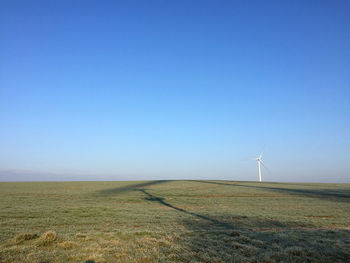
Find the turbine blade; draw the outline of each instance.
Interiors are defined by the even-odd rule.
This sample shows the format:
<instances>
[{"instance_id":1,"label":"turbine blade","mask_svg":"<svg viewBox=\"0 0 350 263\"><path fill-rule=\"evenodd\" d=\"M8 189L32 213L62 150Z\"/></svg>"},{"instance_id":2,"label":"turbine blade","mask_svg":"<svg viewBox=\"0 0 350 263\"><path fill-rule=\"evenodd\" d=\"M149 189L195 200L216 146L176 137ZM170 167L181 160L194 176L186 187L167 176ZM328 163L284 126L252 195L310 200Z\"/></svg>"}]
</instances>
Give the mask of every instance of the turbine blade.
<instances>
[{"instance_id":1,"label":"turbine blade","mask_svg":"<svg viewBox=\"0 0 350 263\"><path fill-rule=\"evenodd\" d=\"M269 168L264 164L262 160L260 162L268 172L270 172Z\"/></svg>"},{"instance_id":2,"label":"turbine blade","mask_svg":"<svg viewBox=\"0 0 350 263\"><path fill-rule=\"evenodd\" d=\"M262 157L263 151L262 151L259 156L260 160Z\"/></svg>"}]
</instances>

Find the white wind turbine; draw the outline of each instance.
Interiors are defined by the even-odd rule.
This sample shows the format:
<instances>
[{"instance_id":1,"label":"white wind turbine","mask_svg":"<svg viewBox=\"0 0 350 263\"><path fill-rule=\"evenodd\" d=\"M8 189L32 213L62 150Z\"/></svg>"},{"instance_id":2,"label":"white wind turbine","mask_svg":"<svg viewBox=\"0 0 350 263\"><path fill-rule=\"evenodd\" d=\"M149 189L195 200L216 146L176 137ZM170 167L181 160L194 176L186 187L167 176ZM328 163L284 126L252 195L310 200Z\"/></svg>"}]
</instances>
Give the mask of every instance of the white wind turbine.
<instances>
[{"instance_id":1,"label":"white wind turbine","mask_svg":"<svg viewBox=\"0 0 350 263\"><path fill-rule=\"evenodd\" d=\"M267 170L267 168L264 164L262 160L262 153L264 152L261 152L259 156L259 157L253 159L253 160L257 160L258 162L258 170L259 182L261 182L261 165L263 165Z\"/></svg>"}]
</instances>

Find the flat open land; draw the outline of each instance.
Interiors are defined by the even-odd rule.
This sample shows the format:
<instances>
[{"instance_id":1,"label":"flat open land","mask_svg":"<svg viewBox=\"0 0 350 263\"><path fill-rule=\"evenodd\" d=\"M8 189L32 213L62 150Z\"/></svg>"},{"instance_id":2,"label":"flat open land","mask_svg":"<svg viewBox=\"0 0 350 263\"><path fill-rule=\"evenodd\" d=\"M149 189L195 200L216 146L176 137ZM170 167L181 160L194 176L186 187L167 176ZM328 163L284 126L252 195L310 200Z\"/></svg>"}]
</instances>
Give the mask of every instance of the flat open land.
<instances>
[{"instance_id":1,"label":"flat open land","mask_svg":"<svg viewBox=\"0 0 350 263\"><path fill-rule=\"evenodd\" d=\"M141 182L48 182L0 183L0 262L188 262L350 262L350 184L271 183L236 182L232 181L145 181Z\"/></svg>"}]
</instances>

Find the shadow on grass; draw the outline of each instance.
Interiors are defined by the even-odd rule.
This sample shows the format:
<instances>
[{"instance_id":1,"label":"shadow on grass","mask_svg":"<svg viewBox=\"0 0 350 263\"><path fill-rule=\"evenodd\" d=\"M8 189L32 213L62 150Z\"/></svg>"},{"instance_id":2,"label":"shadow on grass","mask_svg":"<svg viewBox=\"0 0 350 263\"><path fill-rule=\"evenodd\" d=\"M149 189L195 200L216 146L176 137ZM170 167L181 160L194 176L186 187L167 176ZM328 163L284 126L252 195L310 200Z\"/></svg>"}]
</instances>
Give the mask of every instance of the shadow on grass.
<instances>
[{"instance_id":1,"label":"shadow on grass","mask_svg":"<svg viewBox=\"0 0 350 263\"><path fill-rule=\"evenodd\" d=\"M169 203L163 198L150 193L144 189L137 189L141 192L147 196L143 200L159 203L158 204L174 209L176 211L192 216L197 220L201 220L216 227L219 227L226 230L235 230L243 228L271 228L294 227L310 227L313 225L307 224L293 223L291 222L287 223L285 222L283 223L279 221L270 219L264 219L263 221L257 217L255 218L244 216L233 215L225 216L214 216L216 217L201 214L186 210L182 208L173 205Z\"/></svg>"},{"instance_id":2,"label":"shadow on grass","mask_svg":"<svg viewBox=\"0 0 350 263\"><path fill-rule=\"evenodd\" d=\"M105 195L103 196L110 195L116 195L129 191L138 190L141 188L145 187L150 186L171 182L171 180L156 180L152 181L147 181L143 183L134 184L128 185L122 187L118 187L109 189L105 189L98 192L99 195Z\"/></svg>"},{"instance_id":3,"label":"shadow on grass","mask_svg":"<svg viewBox=\"0 0 350 263\"><path fill-rule=\"evenodd\" d=\"M348 242L350 235L350 231L342 230L335 231L316 229L311 226L293 222L282 222L275 220L263 219L254 217L227 215L215 216L204 215L186 210L182 208L172 205L163 198L150 193L144 189L138 189L146 196L144 200L157 203L189 216L177 222L185 227L186 231L180 231L172 246L165 246L161 248L161 254L166 255L169 261L184 262L289 262L315 262L346 261L349 255L350 242Z\"/></svg>"},{"instance_id":4,"label":"shadow on grass","mask_svg":"<svg viewBox=\"0 0 350 263\"><path fill-rule=\"evenodd\" d=\"M305 189L286 188L278 187L264 186L264 183L260 186L250 185L245 185L240 182L233 182L225 181L219 182L215 181L193 180L193 182L197 182L211 184L222 185L236 187L242 187L258 189L263 190L273 191L283 193L291 194L309 197L316 198L326 199L331 201L344 202L350 202L350 189L309 189L311 188Z\"/></svg>"},{"instance_id":5,"label":"shadow on grass","mask_svg":"<svg viewBox=\"0 0 350 263\"><path fill-rule=\"evenodd\" d=\"M228 215L220 218L236 229L233 231L226 231L219 225L214 224L205 220L194 220L190 218L180 221L189 232L181 234L177 242L181 253L177 253L178 261L184 261L189 258L193 259L197 262L333 262L346 262L349 257L349 242L350 232L344 230L340 231L320 230L321 229L290 228L289 225L278 221L273 222L255 218L246 218L240 222ZM248 226L260 226L261 228L253 228Z\"/></svg>"},{"instance_id":6,"label":"shadow on grass","mask_svg":"<svg viewBox=\"0 0 350 263\"><path fill-rule=\"evenodd\" d=\"M231 225L224 223L226 222L221 222L213 218L203 215L192 212L172 205L170 203L166 202L164 198L158 197L154 195L151 194L144 189L139 189L139 191L143 193L147 196L145 199L147 201L156 202L164 206L168 207L185 214L191 215L197 218L211 222L219 226L229 229L233 228L232 227Z\"/></svg>"}]
</instances>

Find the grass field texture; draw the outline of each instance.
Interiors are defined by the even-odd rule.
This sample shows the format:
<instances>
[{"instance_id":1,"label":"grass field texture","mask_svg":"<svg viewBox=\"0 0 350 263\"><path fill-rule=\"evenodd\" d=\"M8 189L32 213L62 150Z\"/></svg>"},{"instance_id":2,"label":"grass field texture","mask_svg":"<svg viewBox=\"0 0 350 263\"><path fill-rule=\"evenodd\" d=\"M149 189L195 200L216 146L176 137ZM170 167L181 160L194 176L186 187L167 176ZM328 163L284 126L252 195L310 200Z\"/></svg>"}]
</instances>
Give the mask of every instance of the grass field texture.
<instances>
[{"instance_id":1,"label":"grass field texture","mask_svg":"<svg viewBox=\"0 0 350 263\"><path fill-rule=\"evenodd\" d=\"M231 181L144 181L142 182L46 182L0 183L0 262L185 262L350 262L350 184L272 183L235 182Z\"/></svg>"}]
</instances>

